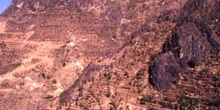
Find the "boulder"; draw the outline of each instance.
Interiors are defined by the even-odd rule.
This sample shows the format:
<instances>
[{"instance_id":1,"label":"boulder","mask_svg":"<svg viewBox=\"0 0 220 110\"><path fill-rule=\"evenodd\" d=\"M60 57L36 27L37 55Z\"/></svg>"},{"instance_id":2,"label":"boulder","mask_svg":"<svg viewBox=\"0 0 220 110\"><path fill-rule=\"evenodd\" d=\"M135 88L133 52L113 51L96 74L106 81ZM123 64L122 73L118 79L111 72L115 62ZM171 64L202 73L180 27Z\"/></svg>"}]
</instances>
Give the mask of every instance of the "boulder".
<instances>
[{"instance_id":1,"label":"boulder","mask_svg":"<svg viewBox=\"0 0 220 110\"><path fill-rule=\"evenodd\" d=\"M167 52L163 54L156 58L155 59L151 65L149 71L150 75L149 77L149 81L155 88L159 90L163 90L169 88L171 83L176 82L178 79L178 75L182 70L181 66L180 65L177 61L172 52Z\"/></svg>"}]
</instances>

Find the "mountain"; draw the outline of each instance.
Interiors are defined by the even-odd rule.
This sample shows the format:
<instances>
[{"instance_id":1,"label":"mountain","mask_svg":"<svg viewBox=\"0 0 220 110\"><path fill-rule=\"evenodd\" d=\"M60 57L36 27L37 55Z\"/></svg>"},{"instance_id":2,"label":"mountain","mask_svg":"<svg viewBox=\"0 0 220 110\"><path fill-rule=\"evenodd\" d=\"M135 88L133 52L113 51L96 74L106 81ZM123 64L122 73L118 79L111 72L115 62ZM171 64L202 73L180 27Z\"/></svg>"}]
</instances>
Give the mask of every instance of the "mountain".
<instances>
[{"instance_id":1,"label":"mountain","mask_svg":"<svg viewBox=\"0 0 220 110\"><path fill-rule=\"evenodd\" d=\"M220 109L220 85L220 24L220 0L155 0L89 0L14 0L9 7L0 17L0 99L1 109L6 110L57 110L79 110L83 109L88 110L132 110L151 109L155 110L166 109L210 109L215 110Z\"/></svg>"}]
</instances>

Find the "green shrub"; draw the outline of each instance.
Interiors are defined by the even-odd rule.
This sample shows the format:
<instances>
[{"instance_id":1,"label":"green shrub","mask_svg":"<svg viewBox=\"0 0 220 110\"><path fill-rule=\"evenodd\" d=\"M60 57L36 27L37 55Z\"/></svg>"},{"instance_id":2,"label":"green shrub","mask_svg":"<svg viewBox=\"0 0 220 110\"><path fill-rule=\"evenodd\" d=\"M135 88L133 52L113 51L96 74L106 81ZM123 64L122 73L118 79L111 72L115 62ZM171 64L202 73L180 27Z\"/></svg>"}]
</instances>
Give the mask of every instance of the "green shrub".
<instances>
[{"instance_id":1,"label":"green shrub","mask_svg":"<svg viewBox=\"0 0 220 110\"><path fill-rule=\"evenodd\" d=\"M191 98L187 96L183 95L181 95L178 101L179 105L179 108L182 110L193 110L197 108L198 106L199 100L195 98Z\"/></svg>"}]
</instances>

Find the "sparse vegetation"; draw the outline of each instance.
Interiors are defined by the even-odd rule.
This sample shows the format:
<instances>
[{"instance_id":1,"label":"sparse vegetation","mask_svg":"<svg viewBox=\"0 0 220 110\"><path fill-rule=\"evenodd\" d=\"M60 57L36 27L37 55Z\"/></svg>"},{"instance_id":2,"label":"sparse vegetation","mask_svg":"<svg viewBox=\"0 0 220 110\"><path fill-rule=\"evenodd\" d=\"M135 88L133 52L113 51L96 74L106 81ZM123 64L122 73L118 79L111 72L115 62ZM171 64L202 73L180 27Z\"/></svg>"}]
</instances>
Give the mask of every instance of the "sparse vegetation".
<instances>
[{"instance_id":1,"label":"sparse vegetation","mask_svg":"<svg viewBox=\"0 0 220 110\"><path fill-rule=\"evenodd\" d=\"M110 110L117 110L118 106L117 105L113 100L111 103L110 101Z\"/></svg>"},{"instance_id":2,"label":"sparse vegetation","mask_svg":"<svg viewBox=\"0 0 220 110\"><path fill-rule=\"evenodd\" d=\"M162 107L172 109L177 109L177 105L176 104L172 104L171 102L160 101L159 103Z\"/></svg>"},{"instance_id":3,"label":"sparse vegetation","mask_svg":"<svg viewBox=\"0 0 220 110\"><path fill-rule=\"evenodd\" d=\"M220 35L220 31L217 31L216 33L219 37Z\"/></svg>"},{"instance_id":4,"label":"sparse vegetation","mask_svg":"<svg viewBox=\"0 0 220 110\"><path fill-rule=\"evenodd\" d=\"M155 103L156 101L154 96L152 95L147 95L143 96L140 100L139 98L139 103L145 105L143 104L151 103Z\"/></svg>"},{"instance_id":5,"label":"sparse vegetation","mask_svg":"<svg viewBox=\"0 0 220 110\"><path fill-rule=\"evenodd\" d=\"M104 76L108 81L111 80L112 76L111 73L107 72L109 73L105 73Z\"/></svg>"},{"instance_id":6,"label":"sparse vegetation","mask_svg":"<svg viewBox=\"0 0 220 110\"><path fill-rule=\"evenodd\" d=\"M198 106L199 100L198 99L189 97L183 94L182 94L179 99L178 101L179 107L181 110L195 110Z\"/></svg>"},{"instance_id":7,"label":"sparse vegetation","mask_svg":"<svg viewBox=\"0 0 220 110\"><path fill-rule=\"evenodd\" d=\"M129 78L129 74L128 71L125 71L124 76L127 78Z\"/></svg>"},{"instance_id":8,"label":"sparse vegetation","mask_svg":"<svg viewBox=\"0 0 220 110\"><path fill-rule=\"evenodd\" d=\"M136 79L140 79L144 76L145 72L145 69L141 69L137 72L136 77Z\"/></svg>"}]
</instances>

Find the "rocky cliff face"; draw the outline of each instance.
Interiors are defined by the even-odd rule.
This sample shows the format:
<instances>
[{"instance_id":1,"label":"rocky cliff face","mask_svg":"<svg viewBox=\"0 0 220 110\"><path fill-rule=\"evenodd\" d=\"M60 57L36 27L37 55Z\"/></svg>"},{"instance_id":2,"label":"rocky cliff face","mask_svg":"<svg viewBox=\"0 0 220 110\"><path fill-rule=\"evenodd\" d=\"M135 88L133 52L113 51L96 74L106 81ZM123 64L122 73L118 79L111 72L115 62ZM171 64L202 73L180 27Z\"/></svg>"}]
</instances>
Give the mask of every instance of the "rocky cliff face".
<instances>
[{"instance_id":1,"label":"rocky cliff face","mask_svg":"<svg viewBox=\"0 0 220 110\"><path fill-rule=\"evenodd\" d=\"M220 20L220 0L134 0L91 0L14 0L8 9L1 15L0 24L0 99L1 109L19 109L24 110L59 109L63 110L68 109L72 110L85 109L97 110L101 109L108 110L120 109L124 110L143 109L219 109L220 75L220 63L219 59L220 45Z\"/></svg>"}]
</instances>

